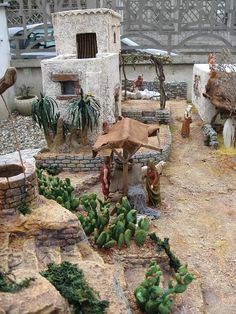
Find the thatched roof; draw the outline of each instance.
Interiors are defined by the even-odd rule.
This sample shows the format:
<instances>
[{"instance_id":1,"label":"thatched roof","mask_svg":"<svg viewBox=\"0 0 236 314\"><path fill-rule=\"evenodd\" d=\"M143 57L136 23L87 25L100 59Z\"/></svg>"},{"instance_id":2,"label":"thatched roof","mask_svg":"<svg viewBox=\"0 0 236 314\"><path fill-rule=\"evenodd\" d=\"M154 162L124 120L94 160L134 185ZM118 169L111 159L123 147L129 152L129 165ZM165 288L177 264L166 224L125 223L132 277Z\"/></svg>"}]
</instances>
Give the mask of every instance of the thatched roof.
<instances>
[{"instance_id":1,"label":"thatched roof","mask_svg":"<svg viewBox=\"0 0 236 314\"><path fill-rule=\"evenodd\" d=\"M218 109L224 110L230 113L236 114L236 72L214 71L210 73L210 77L206 86L206 92L202 94L208 98L214 106Z\"/></svg>"},{"instance_id":2,"label":"thatched roof","mask_svg":"<svg viewBox=\"0 0 236 314\"><path fill-rule=\"evenodd\" d=\"M110 128L108 133L103 135L99 136L93 148L93 152L96 157L97 152L101 150L106 148L117 149L121 148L125 150L130 156L137 151L140 147L146 147L155 150L161 151L161 148L148 144L148 137L151 136L156 135L159 130L159 127L155 125L148 125L132 119L128 118L122 118Z\"/></svg>"}]
</instances>

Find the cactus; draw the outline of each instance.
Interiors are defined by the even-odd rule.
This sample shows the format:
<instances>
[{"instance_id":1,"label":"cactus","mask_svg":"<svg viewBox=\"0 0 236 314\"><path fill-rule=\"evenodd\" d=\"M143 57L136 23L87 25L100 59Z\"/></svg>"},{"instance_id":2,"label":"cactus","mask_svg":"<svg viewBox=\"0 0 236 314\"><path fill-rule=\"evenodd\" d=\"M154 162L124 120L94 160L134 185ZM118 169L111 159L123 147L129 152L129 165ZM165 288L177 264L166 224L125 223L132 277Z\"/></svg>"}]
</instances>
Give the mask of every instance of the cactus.
<instances>
[{"instance_id":1,"label":"cactus","mask_svg":"<svg viewBox=\"0 0 236 314\"><path fill-rule=\"evenodd\" d=\"M79 201L72 193L74 189L71 185L69 177L64 180L60 180L58 177L46 176L41 169L36 171L38 177L38 181L39 193L46 197L46 198L55 200L61 205L69 210L74 210L78 207L79 203Z\"/></svg>"},{"instance_id":2,"label":"cactus","mask_svg":"<svg viewBox=\"0 0 236 314\"><path fill-rule=\"evenodd\" d=\"M125 230L125 226L123 222L119 221L118 222L116 226L115 237L115 239L118 241L120 234L124 232Z\"/></svg>"},{"instance_id":3,"label":"cactus","mask_svg":"<svg viewBox=\"0 0 236 314\"><path fill-rule=\"evenodd\" d=\"M128 228L129 229L130 229L133 236L135 233L136 227L134 223L130 222L130 224L129 222L127 226Z\"/></svg>"},{"instance_id":4,"label":"cactus","mask_svg":"<svg viewBox=\"0 0 236 314\"><path fill-rule=\"evenodd\" d=\"M187 287L185 284L180 284L178 282L174 289L174 292L177 293L181 293L185 291Z\"/></svg>"},{"instance_id":5,"label":"cactus","mask_svg":"<svg viewBox=\"0 0 236 314\"><path fill-rule=\"evenodd\" d=\"M93 232L94 228L92 224L90 223L86 223L88 224L83 225L83 228L86 235L89 235Z\"/></svg>"},{"instance_id":6,"label":"cactus","mask_svg":"<svg viewBox=\"0 0 236 314\"><path fill-rule=\"evenodd\" d=\"M142 229L146 231L148 231L150 226L150 223L148 218L144 218L140 220L138 224L138 226Z\"/></svg>"},{"instance_id":7,"label":"cactus","mask_svg":"<svg viewBox=\"0 0 236 314\"><path fill-rule=\"evenodd\" d=\"M121 233L119 236L118 240L117 244L118 242L118 248L121 249L122 245L123 247L124 239L124 233Z\"/></svg>"},{"instance_id":8,"label":"cactus","mask_svg":"<svg viewBox=\"0 0 236 314\"><path fill-rule=\"evenodd\" d=\"M127 246L128 248L130 246L131 236L132 238L132 233L130 229L127 229L124 234L124 239Z\"/></svg>"},{"instance_id":9,"label":"cactus","mask_svg":"<svg viewBox=\"0 0 236 314\"><path fill-rule=\"evenodd\" d=\"M194 277L189 273L187 273L183 278L183 283L186 285L190 284L194 279Z\"/></svg>"},{"instance_id":10,"label":"cactus","mask_svg":"<svg viewBox=\"0 0 236 314\"><path fill-rule=\"evenodd\" d=\"M127 197L123 197L121 201L122 206L128 211L130 211L132 209Z\"/></svg>"},{"instance_id":11,"label":"cactus","mask_svg":"<svg viewBox=\"0 0 236 314\"><path fill-rule=\"evenodd\" d=\"M111 240L107 242L103 245L103 249L104 248L108 249L113 247L116 243L116 241L115 240Z\"/></svg>"},{"instance_id":12,"label":"cactus","mask_svg":"<svg viewBox=\"0 0 236 314\"><path fill-rule=\"evenodd\" d=\"M147 314L154 314L158 313L158 309L160 302L155 300L150 300L146 303L145 308L145 310Z\"/></svg>"},{"instance_id":13,"label":"cactus","mask_svg":"<svg viewBox=\"0 0 236 314\"><path fill-rule=\"evenodd\" d=\"M100 247L102 247L106 242L107 235L105 231L103 231L99 236L96 241L96 244Z\"/></svg>"},{"instance_id":14,"label":"cactus","mask_svg":"<svg viewBox=\"0 0 236 314\"><path fill-rule=\"evenodd\" d=\"M135 238L136 244L140 247L141 245L142 247L146 239L147 235L146 231L143 230L139 228L137 228L137 230L135 232Z\"/></svg>"},{"instance_id":15,"label":"cactus","mask_svg":"<svg viewBox=\"0 0 236 314\"><path fill-rule=\"evenodd\" d=\"M71 207L73 211L79 206L79 202L80 203L78 198L75 198L71 200Z\"/></svg>"},{"instance_id":16,"label":"cactus","mask_svg":"<svg viewBox=\"0 0 236 314\"><path fill-rule=\"evenodd\" d=\"M128 213L126 217L127 223L131 222L135 224L136 224L137 220L137 211L135 209L131 209Z\"/></svg>"},{"instance_id":17,"label":"cactus","mask_svg":"<svg viewBox=\"0 0 236 314\"><path fill-rule=\"evenodd\" d=\"M147 289L144 287L140 285L139 287L135 289L135 292L134 292L137 303L141 310L145 310L145 305L147 302L149 298L149 294Z\"/></svg>"},{"instance_id":18,"label":"cactus","mask_svg":"<svg viewBox=\"0 0 236 314\"><path fill-rule=\"evenodd\" d=\"M176 273L175 276L177 282L175 284L171 279L168 283L168 288L160 287L160 279L162 272L160 268L153 260L149 265L145 275L145 278L138 288L135 289L134 293L136 301L140 309L144 311L148 314L170 314L171 308L175 294L184 292L188 286L183 282L185 278L189 278L190 281L193 277L188 271L186 266L179 266L179 272ZM143 231L145 230L139 229Z\"/></svg>"}]
</instances>

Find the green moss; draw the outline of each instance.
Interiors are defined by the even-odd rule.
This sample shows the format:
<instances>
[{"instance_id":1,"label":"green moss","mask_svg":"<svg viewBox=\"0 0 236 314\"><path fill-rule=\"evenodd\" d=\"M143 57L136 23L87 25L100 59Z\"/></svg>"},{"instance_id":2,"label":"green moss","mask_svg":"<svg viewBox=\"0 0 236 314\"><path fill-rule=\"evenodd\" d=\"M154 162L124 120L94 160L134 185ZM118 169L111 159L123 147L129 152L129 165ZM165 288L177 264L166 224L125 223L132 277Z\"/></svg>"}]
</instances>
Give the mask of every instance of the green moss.
<instances>
[{"instance_id":1,"label":"green moss","mask_svg":"<svg viewBox=\"0 0 236 314\"><path fill-rule=\"evenodd\" d=\"M87 282L86 282L82 271L78 269L75 265L73 265L68 262L63 262L61 265L49 264L46 271L41 272L41 275L51 282L64 298L68 300L69 304L73 306L75 314L103 314L108 306L108 302L104 300L100 300L96 292L88 286Z\"/></svg>"},{"instance_id":2,"label":"green moss","mask_svg":"<svg viewBox=\"0 0 236 314\"><path fill-rule=\"evenodd\" d=\"M29 207L24 200L19 207L18 210L24 215L32 213L31 212L30 208Z\"/></svg>"},{"instance_id":3,"label":"green moss","mask_svg":"<svg viewBox=\"0 0 236 314\"><path fill-rule=\"evenodd\" d=\"M0 272L0 292L16 293L17 292L29 286L30 282L34 280L34 278L27 278L18 283L9 279L8 276L10 274Z\"/></svg>"}]
</instances>

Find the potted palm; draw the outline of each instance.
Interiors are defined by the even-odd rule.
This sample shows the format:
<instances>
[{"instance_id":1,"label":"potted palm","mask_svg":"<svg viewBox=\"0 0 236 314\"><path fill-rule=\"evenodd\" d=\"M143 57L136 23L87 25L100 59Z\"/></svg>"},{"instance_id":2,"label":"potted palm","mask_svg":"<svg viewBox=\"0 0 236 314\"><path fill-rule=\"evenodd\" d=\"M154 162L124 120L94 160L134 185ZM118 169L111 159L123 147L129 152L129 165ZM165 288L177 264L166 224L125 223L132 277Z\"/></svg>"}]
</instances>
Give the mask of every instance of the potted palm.
<instances>
[{"instance_id":1,"label":"potted palm","mask_svg":"<svg viewBox=\"0 0 236 314\"><path fill-rule=\"evenodd\" d=\"M100 105L98 101L95 97L89 94L84 94L82 88L80 91L79 97L72 100L69 105L68 110L68 114L69 118L71 121L72 125L81 130L81 141L83 145L86 145L88 141L88 132L90 129L91 133L94 129L94 128L98 127L98 123L100 114Z\"/></svg>"},{"instance_id":2,"label":"potted palm","mask_svg":"<svg viewBox=\"0 0 236 314\"><path fill-rule=\"evenodd\" d=\"M18 112L23 115L27 115L25 116L31 115L32 111L32 104L36 99L37 101L38 97L32 93L33 89L32 87L28 86L27 86L23 84L23 85L18 88L18 94L15 98L15 107Z\"/></svg>"}]
</instances>

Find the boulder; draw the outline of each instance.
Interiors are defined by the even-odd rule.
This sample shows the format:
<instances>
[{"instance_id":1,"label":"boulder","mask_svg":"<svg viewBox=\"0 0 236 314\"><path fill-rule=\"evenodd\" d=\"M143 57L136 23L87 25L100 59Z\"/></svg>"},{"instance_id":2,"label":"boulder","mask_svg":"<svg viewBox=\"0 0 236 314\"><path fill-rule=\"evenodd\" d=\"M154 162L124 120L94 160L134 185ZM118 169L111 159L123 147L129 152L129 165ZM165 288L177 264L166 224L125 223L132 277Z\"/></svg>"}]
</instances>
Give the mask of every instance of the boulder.
<instances>
[{"instance_id":1,"label":"boulder","mask_svg":"<svg viewBox=\"0 0 236 314\"><path fill-rule=\"evenodd\" d=\"M123 289L126 287L126 283L123 271L123 268L120 267L118 272L116 267L108 264L102 264L95 262L89 261L78 261L78 267L84 272L86 280L93 289L98 292L101 299L109 301L109 306L106 314L131 314L131 310Z\"/></svg>"},{"instance_id":2,"label":"boulder","mask_svg":"<svg viewBox=\"0 0 236 314\"><path fill-rule=\"evenodd\" d=\"M18 282L26 278L35 278L35 280L30 283L29 287L21 290L17 293L0 293L0 313L5 314L16 314L20 313L29 314L48 314L52 313L63 314L67 314L71 313L68 302L65 300L50 282L36 272L28 270L22 270L14 272L14 279Z\"/></svg>"},{"instance_id":3,"label":"boulder","mask_svg":"<svg viewBox=\"0 0 236 314\"><path fill-rule=\"evenodd\" d=\"M1 241L0 248L0 265L1 270L6 271L20 269L32 269L36 271L43 269L51 262L59 263L64 260L73 261L81 259L82 257L81 253L77 246L80 242L89 243L79 221L75 215L54 201L45 199L44 197L40 197L37 205L33 208L31 214L24 216L21 214L15 215L10 218L1 220L0 223L0 237Z\"/></svg>"}]
</instances>

